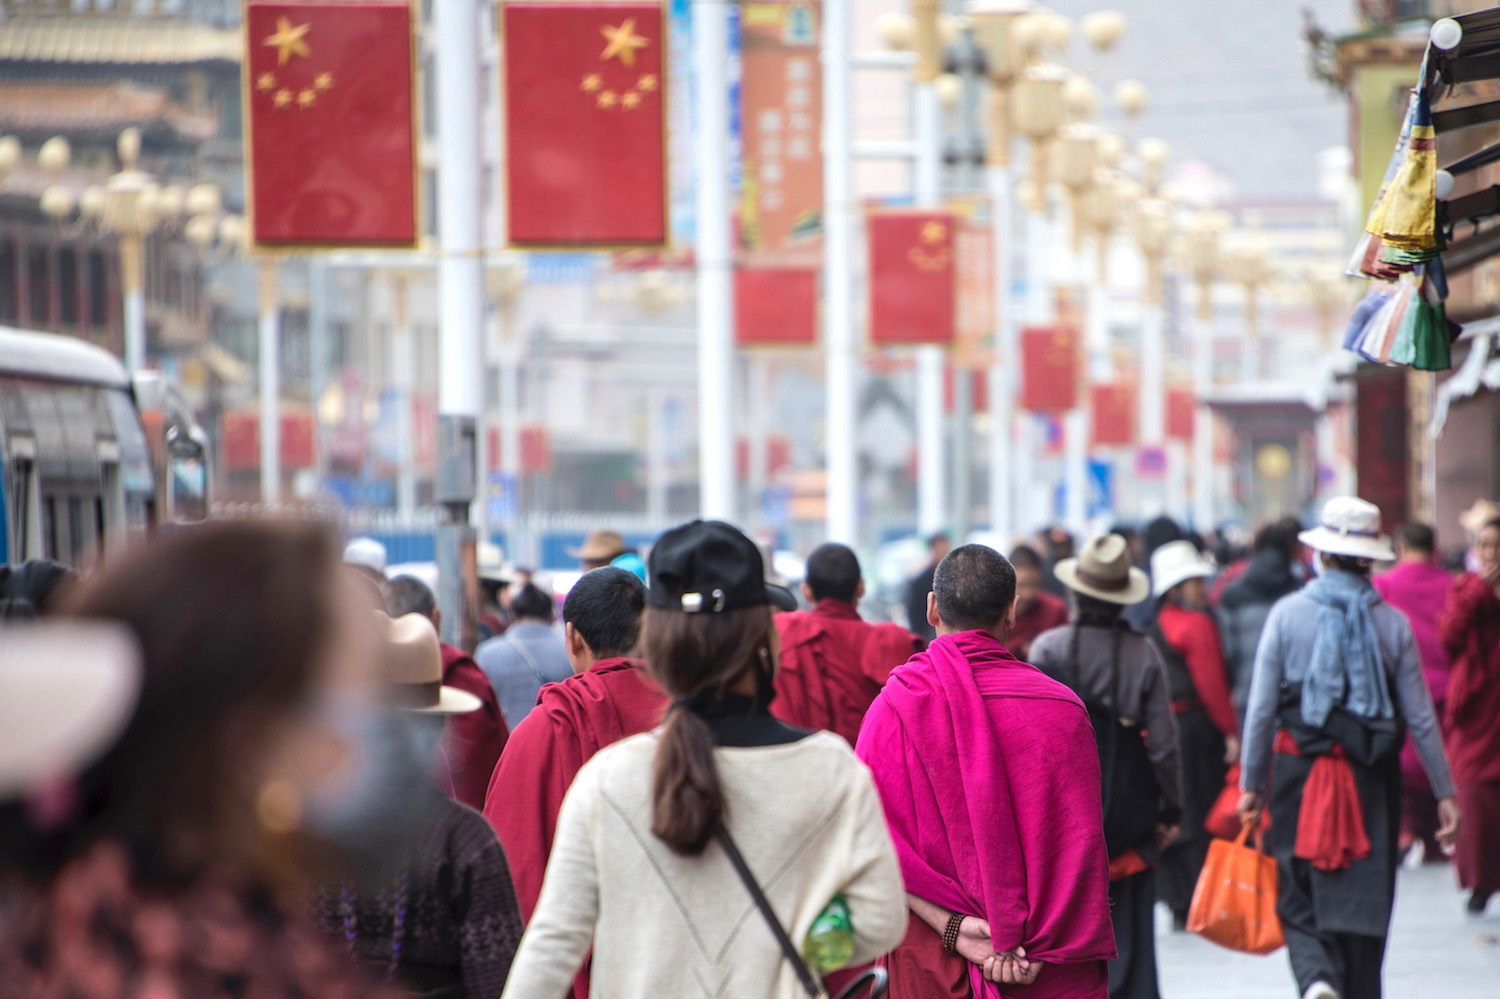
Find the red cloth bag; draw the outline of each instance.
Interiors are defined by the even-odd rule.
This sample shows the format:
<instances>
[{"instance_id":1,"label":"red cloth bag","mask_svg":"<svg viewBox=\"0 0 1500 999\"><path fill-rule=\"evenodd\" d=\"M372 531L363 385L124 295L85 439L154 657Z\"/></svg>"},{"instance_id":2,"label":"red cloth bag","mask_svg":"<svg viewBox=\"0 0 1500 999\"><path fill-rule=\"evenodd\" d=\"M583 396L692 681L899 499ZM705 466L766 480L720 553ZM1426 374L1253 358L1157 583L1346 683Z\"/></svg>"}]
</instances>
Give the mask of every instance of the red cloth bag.
<instances>
[{"instance_id":1,"label":"red cloth bag","mask_svg":"<svg viewBox=\"0 0 1500 999\"><path fill-rule=\"evenodd\" d=\"M1213 840L1195 889L1188 916L1187 929L1228 949L1255 954L1269 954L1283 946L1284 938L1276 911L1277 893L1277 869L1275 859L1262 853L1262 835L1257 831L1255 848L1246 843L1253 827L1246 826L1232 842L1220 839Z\"/></svg>"},{"instance_id":2,"label":"red cloth bag","mask_svg":"<svg viewBox=\"0 0 1500 999\"><path fill-rule=\"evenodd\" d=\"M1228 771L1224 788L1207 814L1204 825L1210 834L1220 839L1233 840L1241 833L1241 823L1238 807L1241 795L1240 780L1241 768L1239 764L1232 764ZM1262 831L1268 831L1271 826L1270 809L1262 809Z\"/></svg>"}]
</instances>

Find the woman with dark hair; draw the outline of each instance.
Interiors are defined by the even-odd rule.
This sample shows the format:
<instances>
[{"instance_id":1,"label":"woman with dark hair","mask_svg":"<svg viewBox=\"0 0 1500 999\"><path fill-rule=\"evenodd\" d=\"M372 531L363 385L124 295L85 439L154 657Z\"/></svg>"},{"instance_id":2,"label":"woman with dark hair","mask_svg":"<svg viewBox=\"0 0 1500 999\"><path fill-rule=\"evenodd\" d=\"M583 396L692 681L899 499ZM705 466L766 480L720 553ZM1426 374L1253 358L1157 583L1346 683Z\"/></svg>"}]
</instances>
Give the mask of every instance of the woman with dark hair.
<instances>
[{"instance_id":1,"label":"woman with dark hair","mask_svg":"<svg viewBox=\"0 0 1500 999\"><path fill-rule=\"evenodd\" d=\"M362 994L354 970L315 929L304 926L282 902L311 853L301 820L316 813L323 782L345 763L348 748L318 719L318 705L337 691L354 698L374 688L367 610L336 573L335 554L324 532L308 526L233 522L171 532L119 561L72 598L64 613L119 622L132 634L141 652L140 692L135 710L111 748L67 785L51 788L44 808L36 800L0 806L0 955L7 995L261 995Z\"/></svg>"},{"instance_id":2,"label":"woman with dark hair","mask_svg":"<svg viewBox=\"0 0 1500 999\"><path fill-rule=\"evenodd\" d=\"M1477 572L1462 577L1453 587L1439 627L1440 637L1453 662L1446 702L1449 731L1448 740L1459 802L1465 820L1459 834L1455 858L1460 884L1471 892L1467 904L1470 914L1482 915L1492 894L1500 892L1500 725L1495 724L1500 717L1500 519L1490 519L1476 531Z\"/></svg>"},{"instance_id":3,"label":"woman with dark hair","mask_svg":"<svg viewBox=\"0 0 1500 999\"><path fill-rule=\"evenodd\" d=\"M762 920L722 841L727 831L791 939L799 943L836 896L846 902L853 941L849 964L864 963L899 942L906 927L905 898L897 862L870 776L841 737L791 728L769 715L778 650L770 605L788 607L790 594L765 582L762 559L754 543L727 523L695 521L665 533L651 549L643 641L650 672L672 701L663 727L603 749L582 768L562 804L552 854L536 909L516 957L503 999L556 999L564 994L592 944L591 994L636 999L684 994L684 981L725 999L790 999L803 993L797 977Z\"/></svg>"},{"instance_id":4,"label":"woman with dark hair","mask_svg":"<svg viewBox=\"0 0 1500 999\"><path fill-rule=\"evenodd\" d=\"M1158 602L1147 632L1162 655L1178 737L1182 785L1180 836L1163 854L1157 882L1160 896L1172 910L1176 927L1184 929L1191 899L1212 838L1204 826L1208 812L1224 788L1229 763L1239 756L1239 720L1231 699L1230 683L1217 624L1209 612L1206 581L1213 571L1190 540L1183 539L1165 543L1151 556L1152 588Z\"/></svg>"},{"instance_id":5,"label":"woman with dark hair","mask_svg":"<svg viewBox=\"0 0 1500 999\"><path fill-rule=\"evenodd\" d=\"M1271 611L1258 649L1246 717L1240 807L1243 822L1254 824L1265 807L1268 782L1272 818L1268 841L1277 862L1277 908L1294 977L1304 999L1380 999L1381 971L1394 899L1398 845L1401 744L1408 730L1438 797L1439 844L1450 847L1458 833L1459 815L1440 733L1411 626L1401 612L1383 601L1369 579L1373 561L1390 561L1395 555L1380 532L1380 509L1355 497L1338 497L1325 504L1318 528L1300 533L1299 540L1319 553L1322 577L1279 601Z\"/></svg>"}]
</instances>

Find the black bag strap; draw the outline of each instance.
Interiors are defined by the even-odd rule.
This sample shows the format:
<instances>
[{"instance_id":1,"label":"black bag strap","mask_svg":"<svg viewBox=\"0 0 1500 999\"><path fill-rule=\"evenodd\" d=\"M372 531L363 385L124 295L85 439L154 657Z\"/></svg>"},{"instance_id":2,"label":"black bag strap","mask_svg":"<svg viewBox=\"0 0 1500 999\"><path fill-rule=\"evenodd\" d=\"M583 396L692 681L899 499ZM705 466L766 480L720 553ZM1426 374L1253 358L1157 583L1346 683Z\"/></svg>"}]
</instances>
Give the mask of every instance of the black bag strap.
<instances>
[{"instance_id":1,"label":"black bag strap","mask_svg":"<svg viewBox=\"0 0 1500 999\"><path fill-rule=\"evenodd\" d=\"M748 867L736 844L725 827L720 824L716 834L738 875L772 933L785 956L792 966L810 999L820 999L827 994L818 983L777 917L763 891Z\"/></svg>"}]
</instances>

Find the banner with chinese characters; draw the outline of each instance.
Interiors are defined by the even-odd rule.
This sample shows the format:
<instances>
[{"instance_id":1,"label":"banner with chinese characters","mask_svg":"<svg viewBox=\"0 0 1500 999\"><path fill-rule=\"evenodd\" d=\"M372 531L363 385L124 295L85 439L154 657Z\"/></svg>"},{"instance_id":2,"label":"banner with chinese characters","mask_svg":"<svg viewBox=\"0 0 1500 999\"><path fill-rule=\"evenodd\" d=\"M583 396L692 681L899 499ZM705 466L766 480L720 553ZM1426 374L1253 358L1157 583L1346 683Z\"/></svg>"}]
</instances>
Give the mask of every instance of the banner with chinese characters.
<instances>
[{"instance_id":1,"label":"banner with chinese characters","mask_svg":"<svg viewBox=\"0 0 1500 999\"><path fill-rule=\"evenodd\" d=\"M817 342L818 269L814 267L738 267L735 272L735 342L741 346L807 346Z\"/></svg>"},{"instance_id":2,"label":"banner with chinese characters","mask_svg":"<svg viewBox=\"0 0 1500 999\"><path fill-rule=\"evenodd\" d=\"M942 210L878 210L868 213L870 336L871 344L950 344L954 339L956 320L955 213Z\"/></svg>"},{"instance_id":3,"label":"banner with chinese characters","mask_svg":"<svg viewBox=\"0 0 1500 999\"><path fill-rule=\"evenodd\" d=\"M657 3L593 3L511 2L504 4L502 22L508 238L512 246L563 247L660 246L668 241L665 108L663 94L666 43L662 7Z\"/></svg>"},{"instance_id":4,"label":"banner with chinese characters","mask_svg":"<svg viewBox=\"0 0 1500 999\"><path fill-rule=\"evenodd\" d=\"M1022 379L1021 408L1038 412L1060 412L1072 409L1077 405L1077 391L1080 339L1075 328L1063 326L1025 327L1021 332Z\"/></svg>"},{"instance_id":5,"label":"banner with chinese characters","mask_svg":"<svg viewBox=\"0 0 1500 999\"><path fill-rule=\"evenodd\" d=\"M412 247L418 239L413 84L413 32L410 7L406 2L292 3L249 0L245 9L245 89L247 201L253 242L265 247Z\"/></svg>"},{"instance_id":6,"label":"banner with chinese characters","mask_svg":"<svg viewBox=\"0 0 1500 999\"><path fill-rule=\"evenodd\" d=\"M740 5L742 174L739 204L739 237L741 249L756 254L814 247L821 230L823 183L820 144L822 112L819 51L820 5L802 0L751 0Z\"/></svg>"},{"instance_id":7,"label":"banner with chinese characters","mask_svg":"<svg viewBox=\"0 0 1500 999\"><path fill-rule=\"evenodd\" d=\"M1179 440L1191 440L1194 434L1196 401L1193 391L1188 387L1171 387L1166 390L1165 430L1168 438Z\"/></svg>"},{"instance_id":8,"label":"banner with chinese characters","mask_svg":"<svg viewBox=\"0 0 1500 999\"><path fill-rule=\"evenodd\" d=\"M1092 412L1092 439L1094 445L1132 445L1136 440L1137 404L1137 386L1133 383L1118 382L1093 385L1091 389Z\"/></svg>"}]
</instances>

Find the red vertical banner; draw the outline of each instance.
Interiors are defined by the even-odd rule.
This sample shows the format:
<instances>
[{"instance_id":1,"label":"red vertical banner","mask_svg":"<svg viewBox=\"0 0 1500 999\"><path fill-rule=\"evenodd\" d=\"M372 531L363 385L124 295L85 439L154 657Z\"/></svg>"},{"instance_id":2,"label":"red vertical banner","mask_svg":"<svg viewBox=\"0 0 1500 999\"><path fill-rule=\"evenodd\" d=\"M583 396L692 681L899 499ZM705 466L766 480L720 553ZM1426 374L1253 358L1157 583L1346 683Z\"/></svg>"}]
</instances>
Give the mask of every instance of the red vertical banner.
<instances>
[{"instance_id":1,"label":"red vertical banner","mask_svg":"<svg viewBox=\"0 0 1500 999\"><path fill-rule=\"evenodd\" d=\"M877 344L949 344L954 340L956 321L955 215L948 211L884 211L872 211L868 216L870 323L870 342Z\"/></svg>"},{"instance_id":2,"label":"red vertical banner","mask_svg":"<svg viewBox=\"0 0 1500 999\"><path fill-rule=\"evenodd\" d=\"M1094 384L1091 389L1092 413L1092 437L1094 445L1132 445L1136 438L1137 404L1137 388L1131 383Z\"/></svg>"},{"instance_id":3,"label":"red vertical banner","mask_svg":"<svg viewBox=\"0 0 1500 999\"><path fill-rule=\"evenodd\" d=\"M508 2L503 7L504 91L507 214L510 244L524 246L591 247L664 244L668 241L664 85L666 36L660 3L596 3Z\"/></svg>"},{"instance_id":4,"label":"red vertical banner","mask_svg":"<svg viewBox=\"0 0 1500 999\"><path fill-rule=\"evenodd\" d=\"M415 246L417 239L416 156L412 16L408 2L285 3L249 0L245 9L244 94L247 188L252 239L266 246Z\"/></svg>"},{"instance_id":5,"label":"red vertical banner","mask_svg":"<svg viewBox=\"0 0 1500 999\"><path fill-rule=\"evenodd\" d=\"M1166 389L1166 434L1169 439L1191 440L1194 434L1196 401L1193 391L1185 386Z\"/></svg>"},{"instance_id":6,"label":"red vertical banner","mask_svg":"<svg viewBox=\"0 0 1500 999\"><path fill-rule=\"evenodd\" d=\"M740 267L735 272L735 341L741 346L802 346L816 344L817 335L818 271L812 267Z\"/></svg>"},{"instance_id":7,"label":"red vertical banner","mask_svg":"<svg viewBox=\"0 0 1500 999\"><path fill-rule=\"evenodd\" d=\"M1021 408L1041 412L1062 412L1077 406L1077 391L1080 339L1075 329L1063 326L1027 327L1021 331L1022 384Z\"/></svg>"},{"instance_id":8,"label":"red vertical banner","mask_svg":"<svg viewBox=\"0 0 1500 999\"><path fill-rule=\"evenodd\" d=\"M820 4L799 0L751 0L740 5L741 60L740 104L743 166L739 207L739 233L742 250L774 252L813 246L821 230L822 196L821 120Z\"/></svg>"}]
</instances>

